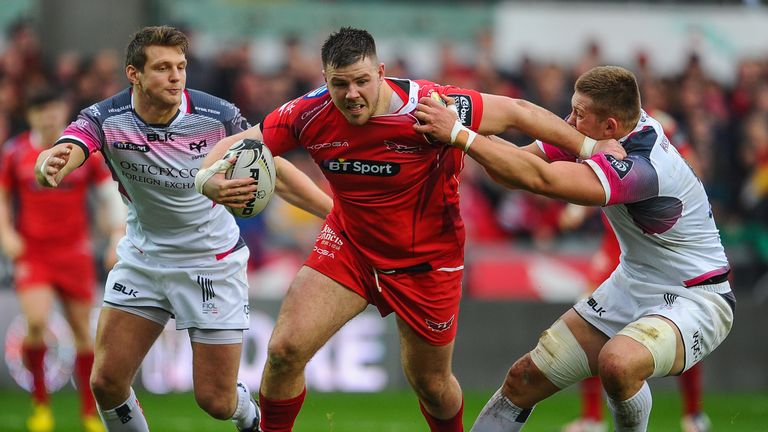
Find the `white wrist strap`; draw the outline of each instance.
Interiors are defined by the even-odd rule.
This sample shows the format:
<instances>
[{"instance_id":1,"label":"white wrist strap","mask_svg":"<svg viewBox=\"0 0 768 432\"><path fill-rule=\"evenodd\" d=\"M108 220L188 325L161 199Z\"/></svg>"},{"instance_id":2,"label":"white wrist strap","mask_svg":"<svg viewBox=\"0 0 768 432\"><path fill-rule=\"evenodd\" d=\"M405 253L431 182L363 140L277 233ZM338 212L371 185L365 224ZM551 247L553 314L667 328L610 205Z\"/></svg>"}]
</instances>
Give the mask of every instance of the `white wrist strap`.
<instances>
[{"instance_id":1,"label":"white wrist strap","mask_svg":"<svg viewBox=\"0 0 768 432\"><path fill-rule=\"evenodd\" d=\"M195 189L198 193L203 194L203 187L208 180L214 175L218 173L222 173L227 171L232 165L228 160L220 159L213 164L209 167L204 169L199 170L195 176L194 183Z\"/></svg>"},{"instance_id":2,"label":"white wrist strap","mask_svg":"<svg viewBox=\"0 0 768 432\"><path fill-rule=\"evenodd\" d=\"M46 171L47 164L52 155L48 155L43 161L39 169L39 170L43 177L45 177L47 176Z\"/></svg>"},{"instance_id":3,"label":"white wrist strap","mask_svg":"<svg viewBox=\"0 0 768 432\"><path fill-rule=\"evenodd\" d=\"M466 127L457 119L455 122L450 135L451 144L455 144L456 139L460 131L464 131L468 133L468 137L463 149L465 153L469 150L470 146L474 140L477 135L477 133Z\"/></svg>"},{"instance_id":4,"label":"white wrist strap","mask_svg":"<svg viewBox=\"0 0 768 432\"><path fill-rule=\"evenodd\" d=\"M597 141L585 135L579 154L580 159L586 159L590 158L593 154L594 148L596 145Z\"/></svg>"}]
</instances>

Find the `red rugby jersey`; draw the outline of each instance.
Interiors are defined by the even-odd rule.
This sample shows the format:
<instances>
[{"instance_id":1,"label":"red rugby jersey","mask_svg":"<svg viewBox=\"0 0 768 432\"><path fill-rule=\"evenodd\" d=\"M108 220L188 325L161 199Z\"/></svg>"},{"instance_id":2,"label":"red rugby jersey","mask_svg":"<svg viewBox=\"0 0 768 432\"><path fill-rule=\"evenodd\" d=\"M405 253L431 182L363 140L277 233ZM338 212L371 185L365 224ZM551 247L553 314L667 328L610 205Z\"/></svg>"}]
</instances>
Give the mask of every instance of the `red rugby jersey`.
<instances>
[{"instance_id":1,"label":"red rugby jersey","mask_svg":"<svg viewBox=\"0 0 768 432\"><path fill-rule=\"evenodd\" d=\"M433 142L426 135L414 133L413 126L417 119L412 115L420 98L435 92L454 96L462 124L476 131L482 118L483 104L479 92L427 82L387 78L385 82L394 90L390 113L373 117L363 126L350 125L334 105L325 86L285 104L268 115L261 124L264 140L274 154L278 155L296 147L304 147L321 169L328 180L334 196L334 212L340 221L348 241L354 244L372 264L381 269L401 268L432 261L443 256L462 256L465 235L463 222L459 212L458 175L463 165L463 152L452 147Z\"/></svg>"},{"instance_id":2,"label":"red rugby jersey","mask_svg":"<svg viewBox=\"0 0 768 432\"><path fill-rule=\"evenodd\" d=\"M26 241L34 244L43 243L47 247L67 246L87 238L89 234L89 223L87 207L87 193L89 185L95 185L110 178L111 174L100 155L94 154L86 161L84 165L67 176L57 188L46 188L38 185L35 179L34 167L38 156L44 149L36 147L30 142L30 132L25 132L10 140L4 145L0 154L0 187L5 188L8 194L17 198L18 210L15 218L18 231Z\"/></svg>"}]
</instances>

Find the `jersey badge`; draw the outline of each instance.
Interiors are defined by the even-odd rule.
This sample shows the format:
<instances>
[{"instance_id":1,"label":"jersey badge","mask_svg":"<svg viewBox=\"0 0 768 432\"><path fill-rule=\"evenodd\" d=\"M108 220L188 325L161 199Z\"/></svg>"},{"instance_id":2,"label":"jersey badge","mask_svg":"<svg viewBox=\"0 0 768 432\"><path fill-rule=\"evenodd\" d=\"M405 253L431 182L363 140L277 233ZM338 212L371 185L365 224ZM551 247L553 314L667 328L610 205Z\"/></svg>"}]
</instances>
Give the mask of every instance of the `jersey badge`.
<instances>
[{"instance_id":1,"label":"jersey badge","mask_svg":"<svg viewBox=\"0 0 768 432\"><path fill-rule=\"evenodd\" d=\"M613 155L606 154L605 157L619 177L622 180L631 170L633 166L633 161L629 159L619 160L612 156Z\"/></svg>"},{"instance_id":2,"label":"jersey badge","mask_svg":"<svg viewBox=\"0 0 768 432\"><path fill-rule=\"evenodd\" d=\"M472 118L473 109L471 97L465 94L448 94L447 96L453 97L455 101L456 106L459 119L464 126L471 128L472 126Z\"/></svg>"},{"instance_id":3,"label":"jersey badge","mask_svg":"<svg viewBox=\"0 0 768 432\"><path fill-rule=\"evenodd\" d=\"M420 146L411 146L407 145L399 144L395 142L387 140L384 140L384 144L388 150L393 151L397 153L403 153L407 154L420 152L423 148Z\"/></svg>"}]
</instances>

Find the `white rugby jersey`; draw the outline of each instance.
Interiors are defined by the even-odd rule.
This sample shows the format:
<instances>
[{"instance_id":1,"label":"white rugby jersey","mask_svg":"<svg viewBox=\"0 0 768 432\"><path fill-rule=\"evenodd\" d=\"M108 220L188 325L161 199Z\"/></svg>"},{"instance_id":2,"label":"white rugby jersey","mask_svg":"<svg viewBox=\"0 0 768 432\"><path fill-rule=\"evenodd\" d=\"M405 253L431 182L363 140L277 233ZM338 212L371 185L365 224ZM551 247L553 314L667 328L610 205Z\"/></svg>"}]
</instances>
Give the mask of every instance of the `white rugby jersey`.
<instances>
[{"instance_id":1,"label":"white rugby jersey","mask_svg":"<svg viewBox=\"0 0 768 432\"><path fill-rule=\"evenodd\" d=\"M168 124L146 124L133 109L131 88L112 97L83 109L76 120L67 127L57 143L71 142L81 147L87 156L94 151L101 151L129 210L126 237L140 252L157 259L177 261L179 265L193 265L220 258L241 244L239 231L232 215L222 205L217 205L194 190L194 178L206 154L222 138L251 127L232 103L196 90L185 90L177 115Z\"/></svg>"},{"instance_id":2,"label":"white rugby jersey","mask_svg":"<svg viewBox=\"0 0 768 432\"><path fill-rule=\"evenodd\" d=\"M622 251L619 266L631 279L656 284L691 286L728 272L729 266L704 187L691 168L666 137L659 122L642 111L639 122L631 133L619 140L627 152L627 159L618 160L609 155L599 154L585 161L596 173L605 191L606 199L604 211L617 236ZM565 160L562 150L543 143L542 148L551 160Z\"/></svg>"}]
</instances>

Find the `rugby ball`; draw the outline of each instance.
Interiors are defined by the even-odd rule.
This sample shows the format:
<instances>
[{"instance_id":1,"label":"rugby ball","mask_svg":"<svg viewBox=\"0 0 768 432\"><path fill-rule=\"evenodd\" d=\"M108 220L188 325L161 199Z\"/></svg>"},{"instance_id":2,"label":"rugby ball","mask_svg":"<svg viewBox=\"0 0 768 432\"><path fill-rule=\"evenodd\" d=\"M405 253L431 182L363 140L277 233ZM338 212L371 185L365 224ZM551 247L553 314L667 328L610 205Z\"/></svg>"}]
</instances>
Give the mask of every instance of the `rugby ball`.
<instances>
[{"instance_id":1,"label":"rugby ball","mask_svg":"<svg viewBox=\"0 0 768 432\"><path fill-rule=\"evenodd\" d=\"M274 193L276 181L276 170L273 157L267 146L261 141L249 139L243 139L234 143L225 154L224 159L228 160L235 156L236 161L225 173L225 179L240 179L250 177L256 180L257 189L254 193L255 197L246 203L245 208L227 208L235 217L246 218L256 216L266 207Z\"/></svg>"}]
</instances>

